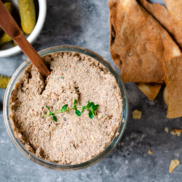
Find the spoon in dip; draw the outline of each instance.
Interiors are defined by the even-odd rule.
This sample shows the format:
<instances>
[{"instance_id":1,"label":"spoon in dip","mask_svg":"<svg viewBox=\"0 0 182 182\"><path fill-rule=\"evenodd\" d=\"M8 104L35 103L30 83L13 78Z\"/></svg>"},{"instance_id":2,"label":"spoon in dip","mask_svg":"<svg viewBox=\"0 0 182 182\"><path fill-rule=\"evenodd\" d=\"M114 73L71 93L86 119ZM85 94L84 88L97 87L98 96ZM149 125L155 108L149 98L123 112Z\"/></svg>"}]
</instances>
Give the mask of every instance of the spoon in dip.
<instances>
[{"instance_id":1,"label":"spoon in dip","mask_svg":"<svg viewBox=\"0 0 182 182\"><path fill-rule=\"evenodd\" d=\"M15 21L11 15L8 11L3 4L1 0L0 1L0 26L19 46L24 53L30 60L42 75L46 77L50 74L50 72L46 64L32 46L27 40L20 29Z\"/></svg>"}]
</instances>

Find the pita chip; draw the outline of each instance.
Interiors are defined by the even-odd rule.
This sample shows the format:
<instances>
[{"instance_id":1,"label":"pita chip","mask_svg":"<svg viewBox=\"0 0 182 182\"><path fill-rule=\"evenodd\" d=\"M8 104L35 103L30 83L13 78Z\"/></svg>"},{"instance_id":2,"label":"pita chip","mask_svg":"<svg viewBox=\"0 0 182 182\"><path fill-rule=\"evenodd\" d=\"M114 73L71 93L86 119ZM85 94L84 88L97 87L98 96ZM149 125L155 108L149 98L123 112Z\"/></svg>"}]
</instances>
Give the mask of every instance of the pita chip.
<instances>
[{"instance_id":1,"label":"pita chip","mask_svg":"<svg viewBox=\"0 0 182 182\"><path fill-rule=\"evenodd\" d=\"M180 0L172 0L174 1L170 0L164 0L165 4L166 4L167 8L175 21L176 21L176 23L180 24L181 27L182 25L182 1Z\"/></svg>"},{"instance_id":2,"label":"pita chip","mask_svg":"<svg viewBox=\"0 0 182 182\"><path fill-rule=\"evenodd\" d=\"M111 35L110 44L110 49L112 57L115 63L121 71L121 76L124 82L152 83L164 83L164 72L162 62L168 59L170 59L181 54L180 49L172 39L167 32L144 8L140 6L136 0L109 0L110 12Z\"/></svg>"},{"instance_id":3,"label":"pita chip","mask_svg":"<svg viewBox=\"0 0 182 182\"><path fill-rule=\"evenodd\" d=\"M165 62L164 65L165 77L166 81L166 85L168 93L168 106L167 117L170 118L174 118L181 117L182 115L182 93L181 95L182 88L182 56L179 56Z\"/></svg>"},{"instance_id":4,"label":"pita chip","mask_svg":"<svg viewBox=\"0 0 182 182\"><path fill-rule=\"evenodd\" d=\"M168 106L169 104L169 98L168 94L167 87L165 87L163 93L163 97L166 105Z\"/></svg>"},{"instance_id":5,"label":"pita chip","mask_svg":"<svg viewBox=\"0 0 182 182\"><path fill-rule=\"evenodd\" d=\"M161 88L161 84L154 84L156 83L152 84L138 83L136 84L139 89L152 101L156 98Z\"/></svg>"},{"instance_id":6,"label":"pita chip","mask_svg":"<svg viewBox=\"0 0 182 182\"><path fill-rule=\"evenodd\" d=\"M165 1L167 5L167 8L157 3L152 4L146 0L139 0L139 1L142 5L151 15L155 17L155 19L159 21L162 26L167 30L174 39L181 49L182 49L182 23L179 23L179 22L176 17L176 10L180 10L180 21L182 21L182 12L181 14L182 6L182 1L174 0L176 1L167 0ZM176 2L179 6L179 8L176 7ZM173 13L174 11L174 14L171 13ZM175 11L174 10L175 7ZM170 12L171 11L173 12Z\"/></svg>"}]
</instances>

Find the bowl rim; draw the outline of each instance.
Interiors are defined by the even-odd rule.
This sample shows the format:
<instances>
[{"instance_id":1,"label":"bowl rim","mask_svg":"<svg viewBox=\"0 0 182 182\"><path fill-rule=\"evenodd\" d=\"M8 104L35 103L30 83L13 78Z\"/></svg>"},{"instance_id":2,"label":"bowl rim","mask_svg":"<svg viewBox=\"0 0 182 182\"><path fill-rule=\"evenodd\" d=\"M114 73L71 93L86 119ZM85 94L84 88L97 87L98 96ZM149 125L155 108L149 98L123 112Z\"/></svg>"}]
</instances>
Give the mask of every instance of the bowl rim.
<instances>
[{"instance_id":1,"label":"bowl rim","mask_svg":"<svg viewBox=\"0 0 182 182\"><path fill-rule=\"evenodd\" d=\"M40 33L43 27L45 21L47 9L47 0L38 0L38 4L39 10L37 21L35 26L32 32L27 38L28 41L32 44L36 39ZM21 52L21 50L19 46L14 46L16 47L8 48L10 49L0 50L0 57L6 57L14 55L20 52Z\"/></svg>"},{"instance_id":2,"label":"bowl rim","mask_svg":"<svg viewBox=\"0 0 182 182\"><path fill-rule=\"evenodd\" d=\"M123 109L121 121L118 128L116 133L120 133L118 135L116 134L113 138L110 144L99 154L90 160L80 164L76 164L72 165L68 164L67 165L63 165L56 163L47 161L36 156L32 153L26 150L21 142L16 138L15 138L10 118L9 100L11 96L12 90L13 90L16 83L24 71L31 63L29 60L24 61L18 68L13 75L9 83L5 92L3 104L3 113L4 121L6 128L7 131L11 139L16 146L26 157L30 159L36 163L48 168L53 169L65 171L63 170L76 170L85 168L90 166L98 162L109 154L110 154L122 137L124 133L127 124L128 116L128 101L125 86L118 73L117 72L108 61L98 54L90 50L81 47L66 45L62 45L64 46L57 46L48 48L38 52L40 56L44 56L50 54L54 52L78 52L82 54L85 54L92 57L103 64L112 74L116 79L116 83L117 82L120 89L123 101Z\"/></svg>"}]
</instances>

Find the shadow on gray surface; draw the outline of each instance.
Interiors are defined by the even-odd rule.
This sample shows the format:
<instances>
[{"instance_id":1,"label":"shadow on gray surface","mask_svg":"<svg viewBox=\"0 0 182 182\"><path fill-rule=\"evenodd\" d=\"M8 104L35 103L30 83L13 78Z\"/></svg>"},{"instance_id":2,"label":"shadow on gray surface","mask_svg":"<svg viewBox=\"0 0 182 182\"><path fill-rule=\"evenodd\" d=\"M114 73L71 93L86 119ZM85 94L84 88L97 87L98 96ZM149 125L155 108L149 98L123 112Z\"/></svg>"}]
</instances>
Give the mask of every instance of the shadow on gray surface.
<instances>
[{"instance_id":1,"label":"shadow on gray surface","mask_svg":"<svg viewBox=\"0 0 182 182\"><path fill-rule=\"evenodd\" d=\"M0 111L4 110L3 109L3 104L4 103L0 102Z\"/></svg>"},{"instance_id":2,"label":"shadow on gray surface","mask_svg":"<svg viewBox=\"0 0 182 182\"><path fill-rule=\"evenodd\" d=\"M51 42L54 45L59 45L66 44L75 45L79 42L79 37L83 34L83 30L88 24L91 20L92 16L91 15L97 16L97 8L96 8L94 3L93 2L85 1L77 1L73 0L65 1L56 0L52 1L47 1L47 13L46 20L44 26L44 27L38 40L35 45L37 47L41 46L43 41L50 46ZM59 4L59 6L55 6L55 4Z\"/></svg>"}]
</instances>

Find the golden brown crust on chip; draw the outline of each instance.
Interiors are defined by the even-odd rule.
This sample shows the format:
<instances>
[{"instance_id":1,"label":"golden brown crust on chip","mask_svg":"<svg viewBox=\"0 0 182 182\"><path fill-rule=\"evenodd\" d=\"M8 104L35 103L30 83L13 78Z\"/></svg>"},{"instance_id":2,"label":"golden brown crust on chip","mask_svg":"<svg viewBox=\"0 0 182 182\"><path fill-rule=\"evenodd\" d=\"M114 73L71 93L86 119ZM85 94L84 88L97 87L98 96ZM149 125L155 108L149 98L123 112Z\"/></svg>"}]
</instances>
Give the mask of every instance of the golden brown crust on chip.
<instances>
[{"instance_id":1,"label":"golden brown crust on chip","mask_svg":"<svg viewBox=\"0 0 182 182\"><path fill-rule=\"evenodd\" d=\"M168 92L167 87L165 87L163 93L163 97L166 105L168 106L169 104Z\"/></svg>"},{"instance_id":2,"label":"golden brown crust on chip","mask_svg":"<svg viewBox=\"0 0 182 182\"><path fill-rule=\"evenodd\" d=\"M157 3L152 4L150 3L146 0L139 0L139 1L145 9L157 19L163 27L167 30L177 43L180 47L182 50L182 32L181 34L182 28L182 24L176 23L176 21L167 8L162 5L161 5ZM174 3L175 2L170 0L169 5L171 1L173 5ZM180 12L182 9L182 5L180 8ZM166 1L167 3L167 0Z\"/></svg>"},{"instance_id":3,"label":"golden brown crust on chip","mask_svg":"<svg viewBox=\"0 0 182 182\"><path fill-rule=\"evenodd\" d=\"M164 73L163 69L162 62L173 57L181 54L179 47L176 44L169 35L156 20L139 5L136 0L109 0L110 12L111 34L110 48L111 54L113 59L116 64L121 70L121 76L124 82L134 82L149 83L153 82L158 83L164 83Z\"/></svg>"},{"instance_id":4,"label":"golden brown crust on chip","mask_svg":"<svg viewBox=\"0 0 182 182\"><path fill-rule=\"evenodd\" d=\"M152 101L156 98L161 88L161 84L154 84L156 83L152 84L138 83L136 84L139 89Z\"/></svg>"},{"instance_id":5,"label":"golden brown crust on chip","mask_svg":"<svg viewBox=\"0 0 182 182\"><path fill-rule=\"evenodd\" d=\"M179 56L165 62L164 65L165 74L167 90L168 90L168 97L169 99L167 117L170 118L174 118L181 117L182 115L182 96L181 92L182 84L182 56Z\"/></svg>"},{"instance_id":6,"label":"golden brown crust on chip","mask_svg":"<svg viewBox=\"0 0 182 182\"><path fill-rule=\"evenodd\" d=\"M182 27L182 1L180 0L164 0L165 4L166 4L167 8L172 16L175 21L176 19L176 23L180 24Z\"/></svg>"}]
</instances>

